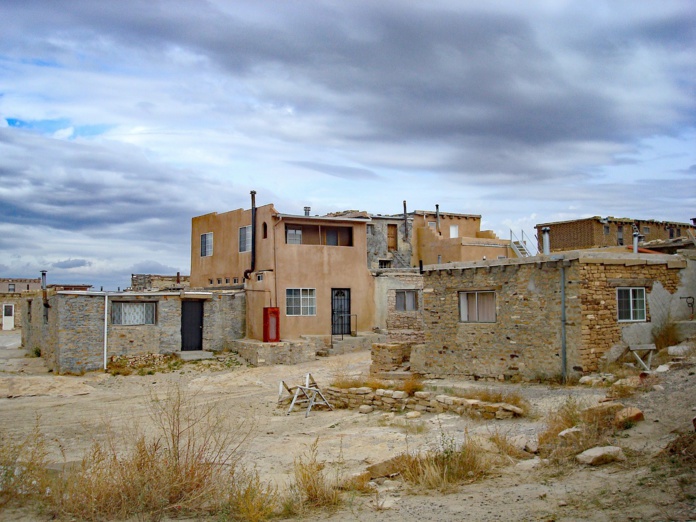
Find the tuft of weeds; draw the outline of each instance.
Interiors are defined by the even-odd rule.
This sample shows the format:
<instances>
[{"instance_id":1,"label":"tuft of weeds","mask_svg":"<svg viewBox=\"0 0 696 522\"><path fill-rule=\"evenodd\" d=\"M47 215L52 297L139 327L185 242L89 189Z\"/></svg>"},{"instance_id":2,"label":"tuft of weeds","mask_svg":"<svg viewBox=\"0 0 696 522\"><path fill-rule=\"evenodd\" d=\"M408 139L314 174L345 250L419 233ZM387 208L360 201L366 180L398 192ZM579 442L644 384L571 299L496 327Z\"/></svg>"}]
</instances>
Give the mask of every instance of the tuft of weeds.
<instances>
[{"instance_id":1,"label":"tuft of weeds","mask_svg":"<svg viewBox=\"0 0 696 522\"><path fill-rule=\"evenodd\" d=\"M226 503L218 512L218 519L222 521L231 520L242 520L248 522L258 522L266 520L274 516L279 503L277 488L261 481L257 470L250 471L240 467L240 469L234 470L231 479L231 486L228 492Z\"/></svg>"},{"instance_id":2,"label":"tuft of weeds","mask_svg":"<svg viewBox=\"0 0 696 522\"><path fill-rule=\"evenodd\" d=\"M444 492L450 491L458 484L464 481L474 481L481 478L490 466L490 462L485 459L480 447L468 436L461 445L457 445L453 438L442 431L438 448L420 453L405 452L396 458L397 465L404 480L408 483L419 488Z\"/></svg>"},{"instance_id":3,"label":"tuft of weeds","mask_svg":"<svg viewBox=\"0 0 696 522\"><path fill-rule=\"evenodd\" d=\"M502 455L510 457L514 459L525 459L530 457L529 453L525 452L514 445L510 440L508 434L502 432L497 428L489 437L489 439L498 449Z\"/></svg>"},{"instance_id":4,"label":"tuft of weeds","mask_svg":"<svg viewBox=\"0 0 696 522\"><path fill-rule=\"evenodd\" d=\"M575 455L595 446L604 445L608 442L608 438L614 430L614 412L607 410L586 410L587 405L569 396L564 403L556 410L550 413L547 417L544 430L539 434L539 451L541 456L548 459L553 463L559 465L570 462ZM558 436L562 431L573 427L579 427L580 431L564 438Z\"/></svg>"},{"instance_id":5,"label":"tuft of weeds","mask_svg":"<svg viewBox=\"0 0 696 522\"><path fill-rule=\"evenodd\" d=\"M304 454L294 459L294 473L296 492L297 490L301 508L334 508L340 504L341 498L337 481L331 479L324 470L325 464L318 460L318 444L319 440L317 437Z\"/></svg>"},{"instance_id":6,"label":"tuft of weeds","mask_svg":"<svg viewBox=\"0 0 696 522\"><path fill-rule=\"evenodd\" d=\"M31 357L40 358L42 354L42 350L40 346L34 346L30 352L30 355Z\"/></svg>"},{"instance_id":7,"label":"tuft of weeds","mask_svg":"<svg viewBox=\"0 0 696 522\"><path fill-rule=\"evenodd\" d=\"M664 324L658 327L654 327L651 332L653 341L658 351L658 352L667 348L678 344L680 339L678 333L677 324L671 320L667 320Z\"/></svg>"},{"instance_id":8,"label":"tuft of weeds","mask_svg":"<svg viewBox=\"0 0 696 522\"><path fill-rule=\"evenodd\" d=\"M34 427L24 439L16 440L7 433L0 433L0 507L10 504L23 505L34 500L40 499L45 493L48 487L48 474L46 468L47 463L46 459L47 455L46 441L40 430L38 417Z\"/></svg>"},{"instance_id":9,"label":"tuft of weeds","mask_svg":"<svg viewBox=\"0 0 696 522\"><path fill-rule=\"evenodd\" d=\"M401 389L406 392L409 396L413 396L415 392L424 390L424 385L423 380L421 376L415 374L411 374L408 378L401 383Z\"/></svg>"},{"instance_id":10,"label":"tuft of weeds","mask_svg":"<svg viewBox=\"0 0 696 522\"><path fill-rule=\"evenodd\" d=\"M355 376L351 376L338 372L334 376L330 384L330 386L342 389L365 387L369 387L373 389L386 389L393 388L393 386L385 381L369 376L361 375Z\"/></svg>"}]
</instances>

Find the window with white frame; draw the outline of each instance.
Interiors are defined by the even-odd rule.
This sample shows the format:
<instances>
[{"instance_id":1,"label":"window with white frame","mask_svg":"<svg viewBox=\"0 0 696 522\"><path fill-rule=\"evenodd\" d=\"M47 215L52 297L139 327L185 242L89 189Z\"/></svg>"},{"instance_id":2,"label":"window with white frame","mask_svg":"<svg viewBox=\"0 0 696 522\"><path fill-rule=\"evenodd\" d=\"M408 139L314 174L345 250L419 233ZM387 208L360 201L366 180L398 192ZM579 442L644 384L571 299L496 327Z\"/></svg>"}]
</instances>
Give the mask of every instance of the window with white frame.
<instances>
[{"instance_id":1,"label":"window with white frame","mask_svg":"<svg viewBox=\"0 0 696 522\"><path fill-rule=\"evenodd\" d=\"M302 244L302 227L298 225L286 225L286 244Z\"/></svg>"},{"instance_id":2,"label":"window with white frame","mask_svg":"<svg viewBox=\"0 0 696 522\"><path fill-rule=\"evenodd\" d=\"M316 290L308 288L297 288L293 289L286 289L286 315L291 316L312 316L316 315Z\"/></svg>"},{"instance_id":3,"label":"window with white frame","mask_svg":"<svg viewBox=\"0 0 696 522\"><path fill-rule=\"evenodd\" d=\"M418 290L397 290L396 293L396 303L395 303L397 311L414 311L418 309Z\"/></svg>"},{"instance_id":4,"label":"window with white frame","mask_svg":"<svg viewBox=\"0 0 696 522\"><path fill-rule=\"evenodd\" d=\"M15 284L10 283L9 285L8 283L8 292L12 293L15 292Z\"/></svg>"},{"instance_id":5,"label":"window with white frame","mask_svg":"<svg viewBox=\"0 0 696 522\"><path fill-rule=\"evenodd\" d=\"M496 322L496 312L495 291L473 291L471 292L459 292L460 322Z\"/></svg>"},{"instance_id":6,"label":"window with white frame","mask_svg":"<svg viewBox=\"0 0 696 522\"><path fill-rule=\"evenodd\" d=\"M450 238L455 238L459 237L459 226L457 225L450 225Z\"/></svg>"},{"instance_id":7,"label":"window with white frame","mask_svg":"<svg viewBox=\"0 0 696 522\"><path fill-rule=\"evenodd\" d=\"M251 225L239 228L239 252L246 252L251 251L252 241Z\"/></svg>"},{"instance_id":8,"label":"window with white frame","mask_svg":"<svg viewBox=\"0 0 696 522\"><path fill-rule=\"evenodd\" d=\"M617 297L618 321L646 321L646 311L645 288L639 287L632 288L628 287L624 288L617 288Z\"/></svg>"},{"instance_id":9,"label":"window with white frame","mask_svg":"<svg viewBox=\"0 0 696 522\"><path fill-rule=\"evenodd\" d=\"M156 302L113 302L111 312L112 324L117 325L154 325L156 317Z\"/></svg>"},{"instance_id":10,"label":"window with white frame","mask_svg":"<svg viewBox=\"0 0 696 522\"><path fill-rule=\"evenodd\" d=\"M208 232L210 233L201 234L200 239L200 253L201 257L213 256L213 232Z\"/></svg>"}]
</instances>

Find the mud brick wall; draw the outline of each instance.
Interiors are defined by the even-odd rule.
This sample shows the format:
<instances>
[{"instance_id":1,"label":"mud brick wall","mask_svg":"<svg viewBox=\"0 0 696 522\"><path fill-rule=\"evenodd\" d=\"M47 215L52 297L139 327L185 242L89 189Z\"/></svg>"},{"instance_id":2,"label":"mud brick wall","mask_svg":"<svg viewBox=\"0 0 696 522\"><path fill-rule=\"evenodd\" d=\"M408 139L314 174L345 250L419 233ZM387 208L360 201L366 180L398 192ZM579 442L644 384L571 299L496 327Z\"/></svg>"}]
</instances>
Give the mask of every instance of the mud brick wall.
<instances>
[{"instance_id":1,"label":"mud brick wall","mask_svg":"<svg viewBox=\"0 0 696 522\"><path fill-rule=\"evenodd\" d=\"M581 356L584 364L590 370L597 370L599 358L608 350L622 341L622 330L632 323L618 323L617 287L644 287L646 291L646 321L651 322L650 296L655 282L659 282L670 295L676 292L680 282L680 269L686 265L676 260L671 263L652 264L648 261L623 262L617 265L615 260L600 260L579 263L579 278L582 315Z\"/></svg>"},{"instance_id":2,"label":"mud brick wall","mask_svg":"<svg viewBox=\"0 0 696 522\"><path fill-rule=\"evenodd\" d=\"M439 394L427 391L415 392L413 396L408 396L407 392L384 389L373 389L369 387L342 389L334 387L328 387L322 391L331 405L335 407L356 409L364 405L380 410L399 412L404 411L417 411L427 413L440 413L447 412L489 419L504 419L523 415L523 410L515 406L504 403L491 403L483 401Z\"/></svg>"},{"instance_id":3,"label":"mud brick wall","mask_svg":"<svg viewBox=\"0 0 696 522\"><path fill-rule=\"evenodd\" d=\"M374 374L391 371L401 366L410 359L412 344L408 343L373 343L371 349L371 361L370 372Z\"/></svg>"}]
</instances>

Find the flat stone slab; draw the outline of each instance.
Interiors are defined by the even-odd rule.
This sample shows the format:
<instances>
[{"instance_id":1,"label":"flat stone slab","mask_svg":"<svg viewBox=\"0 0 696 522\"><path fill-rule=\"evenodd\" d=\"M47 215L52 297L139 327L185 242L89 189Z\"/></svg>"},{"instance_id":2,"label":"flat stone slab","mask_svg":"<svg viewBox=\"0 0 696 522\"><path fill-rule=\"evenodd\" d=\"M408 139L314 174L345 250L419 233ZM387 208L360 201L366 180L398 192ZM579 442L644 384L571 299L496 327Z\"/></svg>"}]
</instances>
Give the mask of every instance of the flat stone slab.
<instances>
[{"instance_id":1,"label":"flat stone slab","mask_svg":"<svg viewBox=\"0 0 696 522\"><path fill-rule=\"evenodd\" d=\"M200 350L193 350L191 351L181 351L177 353L181 360L185 361L189 361L209 359L215 358L213 352Z\"/></svg>"}]
</instances>

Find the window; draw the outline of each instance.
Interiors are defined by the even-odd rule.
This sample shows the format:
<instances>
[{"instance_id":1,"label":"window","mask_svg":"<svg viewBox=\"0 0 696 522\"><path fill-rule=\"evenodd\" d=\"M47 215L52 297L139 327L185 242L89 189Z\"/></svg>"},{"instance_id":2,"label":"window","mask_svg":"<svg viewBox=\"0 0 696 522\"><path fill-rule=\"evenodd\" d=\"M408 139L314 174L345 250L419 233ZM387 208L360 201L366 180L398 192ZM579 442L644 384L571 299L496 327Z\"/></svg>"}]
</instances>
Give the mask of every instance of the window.
<instances>
[{"instance_id":1,"label":"window","mask_svg":"<svg viewBox=\"0 0 696 522\"><path fill-rule=\"evenodd\" d=\"M239 252L247 252L251 250L252 242L251 225L239 228Z\"/></svg>"},{"instance_id":2,"label":"window","mask_svg":"<svg viewBox=\"0 0 696 522\"><path fill-rule=\"evenodd\" d=\"M617 288L618 321L646 321L645 289L640 287L638 288Z\"/></svg>"},{"instance_id":3,"label":"window","mask_svg":"<svg viewBox=\"0 0 696 522\"><path fill-rule=\"evenodd\" d=\"M603 227L603 231L604 235L609 235L610 233L610 226L608 225L604 225Z\"/></svg>"},{"instance_id":4,"label":"window","mask_svg":"<svg viewBox=\"0 0 696 522\"><path fill-rule=\"evenodd\" d=\"M209 285L213 285L213 279L209 279Z\"/></svg>"},{"instance_id":5,"label":"window","mask_svg":"<svg viewBox=\"0 0 696 522\"><path fill-rule=\"evenodd\" d=\"M496 316L495 291L476 291L474 292L459 292L460 318L460 322L496 322Z\"/></svg>"},{"instance_id":6,"label":"window","mask_svg":"<svg viewBox=\"0 0 696 522\"><path fill-rule=\"evenodd\" d=\"M335 228L327 228L325 231L325 244L332 246L338 246L338 230Z\"/></svg>"},{"instance_id":7,"label":"window","mask_svg":"<svg viewBox=\"0 0 696 522\"><path fill-rule=\"evenodd\" d=\"M239 283L239 279L237 278L233 278L233 284L237 284Z\"/></svg>"},{"instance_id":8,"label":"window","mask_svg":"<svg viewBox=\"0 0 696 522\"><path fill-rule=\"evenodd\" d=\"M217 283L218 285L222 284L222 280L221 278L217 278Z\"/></svg>"},{"instance_id":9,"label":"window","mask_svg":"<svg viewBox=\"0 0 696 522\"><path fill-rule=\"evenodd\" d=\"M302 230L301 226L291 225L286 225L286 244L302 244Z\"/></svg>"},{"instance_id":10,"label":"window","mask_svg":"<svg viewBox=\"0 0 696 522\"><path fill-rule=\"evenodd\" d=\"M155 325L156 306L156 302L113 302L111 312L112 324L117 325Z\"/></svg>"},{"instance_id":11,"label":"window","mask_svg":"<svg viewBox=\"0 0 696 522\"><path fill-rule=\"evenodd\" d=\"M210 233L201 234L201 257L213 256L213 232L208 232Z\"/></svg>"},{"instance_id":12,"label":"window","mask_svg":"<svg viewBox=\"0 0 696 522\"><path fill-rule=\"evenodd\" d=\"M374 235L374 225L370 224L368 224L367 227L367 235Z\"/></svg>"},{"instance_id":13,"label":"window","mask_svg":"<svg viewBox=\"0 0 696 522\"><path fill-rule=\"evenodd\" d=\"M260 282L264 280L264 276L263 273L259 273L258 275L257 273L257 281Z\"/></svg>"},{"instance_id":14,"label":"window","mask_svg":"<svg viewBox=\"0 0 696 522\"><path fill-rule=\"evenodd\" d=\"M226 278L225 279L225 284L229 284L230 282L230 278L228 277Z\"/></svg>"},{"instance_id":15,"label":"window","mask_svg":"<svg viewBox=\"0 0 696 522\"><path fill-rule=\"evenodd\" d=\"M380 269L391 268L392 264L392 261L390 260L378 260L378 266Z\"/></svg>"},{"instance_id":16,"label":"window","mask_svg":"<svg viewBox=\"0 0 696 522\"><path fill-rule=\"evenodd\" d=\"M396 311L414 311L418 309L418 294L417 290L396 290Z\"/></svg>"},{"instance_id":17,"label":"window","mask_svg":"<svg viewBox=\"0 0 696 522\"><path fill-rule=\"evenodd\" d=\"M286 315L291 316L312 316L316 315L316 289L297 289L286 289Z\"/></svg>"},{"instance_id":18,"label":"window","mask_svg":"<svg viewBox=\"0 0 696 522\"><path fill-rule=\"evenodd\" d=\"M646 235L650 233L650 227L646 226L644 226L643 229L643 234L647 234Z\"/></svg>"},{"instance_id":19,"label":"window","mask_svg":"<svg viewBox=\"0 0 696 522\"><path fill-rule=\"evenodd\" d=\"M8 292L15 292L15 284L8 284Z\"/></svg>"},{"instance_id":20,"label":"window","mask_svg":"<svg viewBox=\"0 0 696 522\"><path fill-rule=\"evenodd\" d=\"M264 222L262 226L263 234L263 239L267 239L268 235L268 226L266 222Z\"/></svg>"},{"instance_id":21,"label":"window","mask_svg":"<svg viewBox=\"0 0 696 522\"><path fill-rule=\"evenodd\" d=\"M437 227L437 223L434 221L430 221L429 223L428 221L428 225L431 229L435 230Z\"/></svg>"},{"instance_id":22,"label":"window","mask_svg":"<svg viewBox=\"0 0 696 522\"><path fill-rule=\"evenodd\" d=\"M458 225L450 225L450 238L455 238L459 237L459 229Z\"/></svg>"},{"instance_id":23,"label":"window","mask_svg":"<svg viewBox=\"0 0 696 522\"><path fill-rule=\"evenodd\" d=\"M618 224L617 229L617 244L620 246L624 245L623 226Z\"/></svg>"},{"instance_id":24,"label":"window","mask_svg":"<svg viewBox=\"0 0 696 522\"><path fill-rule=\"evenodd\" d=\"M30 299L28 300L27 301L27 319L29 324L31 324L32 320L32 300Z\"/></svg>"}]
</instances>

